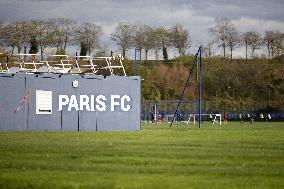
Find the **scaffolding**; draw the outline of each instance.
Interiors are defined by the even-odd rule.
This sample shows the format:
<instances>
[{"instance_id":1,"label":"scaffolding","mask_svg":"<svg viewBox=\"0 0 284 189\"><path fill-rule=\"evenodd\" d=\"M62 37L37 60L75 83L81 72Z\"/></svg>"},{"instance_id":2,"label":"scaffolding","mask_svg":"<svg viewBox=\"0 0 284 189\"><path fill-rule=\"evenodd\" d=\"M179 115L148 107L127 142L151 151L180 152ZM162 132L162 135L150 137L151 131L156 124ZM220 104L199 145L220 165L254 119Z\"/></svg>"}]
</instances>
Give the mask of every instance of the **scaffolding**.
<instances>
[{"instance_id":1,"label":"scaffolding","mask_svg":"<svg viewBox=\"0 0 284 189\"><path fill-rule=\"evenodd\" d=\"M125 69L123 63L124 58L120 53L118 56L102 57L81 56L55 55L49 55L43 54L43 56L36 54L19 54L5 55L0 53L1 58L0 65L0 69L1 73L12 73L10 74L19 73L27 73L31 74L33 73L42 74L46 73L59 74L86 75L96 75L111 76L115 75L120 76L126 76Z\"/></svg>"}]
</instances>

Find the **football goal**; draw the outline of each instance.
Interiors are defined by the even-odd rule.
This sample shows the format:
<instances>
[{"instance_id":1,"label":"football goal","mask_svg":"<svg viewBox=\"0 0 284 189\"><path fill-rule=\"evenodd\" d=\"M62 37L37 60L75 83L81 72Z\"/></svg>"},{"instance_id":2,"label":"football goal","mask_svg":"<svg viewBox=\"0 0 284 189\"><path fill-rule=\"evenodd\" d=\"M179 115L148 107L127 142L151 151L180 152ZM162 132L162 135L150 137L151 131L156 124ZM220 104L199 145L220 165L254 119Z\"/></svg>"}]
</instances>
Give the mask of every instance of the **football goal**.
<instances>
[{"instance_id":1,"label":"football goal","mask_svg":"<svg viewBox=\"0 0 284 189\"><path fill-rule=\"evenodd\" d=\"M222 122L222 119L221 114L201 114L201 120L204 120L212 121L213 124L218 123L219 123L220 126ZM189 124L193 122L194 125L197 123L195 122L199 120L199 114L189 114L189 117L187 121L187 124ZM212 119L210 120L209 115L212 115Z\"/></svg>"}]
</instances>

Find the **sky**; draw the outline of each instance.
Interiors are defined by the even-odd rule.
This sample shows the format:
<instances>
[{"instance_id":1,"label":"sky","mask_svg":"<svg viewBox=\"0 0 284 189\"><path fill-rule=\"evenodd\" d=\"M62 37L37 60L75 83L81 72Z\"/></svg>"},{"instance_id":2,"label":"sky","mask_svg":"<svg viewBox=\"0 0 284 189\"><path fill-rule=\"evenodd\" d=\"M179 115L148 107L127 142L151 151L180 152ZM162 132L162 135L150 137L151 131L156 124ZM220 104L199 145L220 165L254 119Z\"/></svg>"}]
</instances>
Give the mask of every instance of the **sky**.
<instances>
[{"instance_id":1,"label":"sky","mask_svg":"<svg viewBox=\"0 0 284 189\"><path fill-rule=\"evenodd\" d=\"M133 23L141 23L153 26L159 26L170 27L176 24L182 24L185 28L189 30L191 47L188 52L194 51L200 45L205 45L211 38L208 32L208 28L214 26L216 18L229 18L236 27L238 31L243 32L254 30L262 34L267 30L276 30L284 32L284 0L191 0L0 0L0 20L5 23L21 20L43 19L63 17L72 19L79 23L89 22L97 24L101 26L104 33L103 40L106 46L110 48L114 48L114 44L110 39L110 35L114 30L117 24L122 21ZM242 56L243 52L240 50L234 52L235 56Z\"/></svg>"}]
</instances>

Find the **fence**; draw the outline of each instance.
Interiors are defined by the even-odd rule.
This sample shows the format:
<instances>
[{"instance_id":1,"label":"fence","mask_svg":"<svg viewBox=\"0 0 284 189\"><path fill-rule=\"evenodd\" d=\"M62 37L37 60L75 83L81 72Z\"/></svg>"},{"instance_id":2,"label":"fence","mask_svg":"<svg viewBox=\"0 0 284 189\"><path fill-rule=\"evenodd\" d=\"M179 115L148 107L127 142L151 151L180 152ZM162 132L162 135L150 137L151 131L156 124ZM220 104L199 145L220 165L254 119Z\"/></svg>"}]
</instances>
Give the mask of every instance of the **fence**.
<instances>
[{"instance_id":1,"label":"fence","mask_svg":"<svg viewBox=\"0 0 284 189\"><path fill-rule=\"evenodd\" d=\"M202 113L219 113L228 112L229 117L232 121L232 119L237 119L237 115L240 113L244 114L249 112L250 113L254 113L256 118L258 116L259 112L268 113L268 112L272 114L272 118L276 120L284 120L284 109L274 108L279 106L280 101L241 101L218 100L214 101L202 101ZM152 100L144 100L142 102L141 119L145 121L149 121L154 118L160 118L164 120L171 119L173 116L176 107L178 103L178 100L162 100L158 101ZM190 114L198 113L198 101L183 101L180 106L177 117L177 121L187 121ZM280 105L280 107L284 108L284 105Z\"/></svg>"}]
</instances>

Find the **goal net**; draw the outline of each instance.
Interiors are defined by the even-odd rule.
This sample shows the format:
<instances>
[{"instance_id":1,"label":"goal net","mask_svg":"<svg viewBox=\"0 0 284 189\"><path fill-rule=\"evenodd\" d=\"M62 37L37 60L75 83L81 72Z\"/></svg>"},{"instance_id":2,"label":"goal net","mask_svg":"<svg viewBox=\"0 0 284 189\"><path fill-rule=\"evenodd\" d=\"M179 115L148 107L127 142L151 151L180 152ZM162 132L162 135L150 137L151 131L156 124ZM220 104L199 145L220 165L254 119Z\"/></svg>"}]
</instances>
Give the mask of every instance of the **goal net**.
<instances>
[{"instance_id":1,"label":"goal net","mask_svg":"<svg viewBox=\"0 0 284 189\"><path fill-rule=\"evenodd\" d=\"M214 124L216 123L221 125L222 122L221 121L222 119L221 114L201 114L201 120L204 121L210 121ZM199 114L189 114L188 121L187 119L187 124L189 124L193 123L195 125L199 118ZM212 117L209 116L211 115Z\"/></svg>"}]
</instances>

